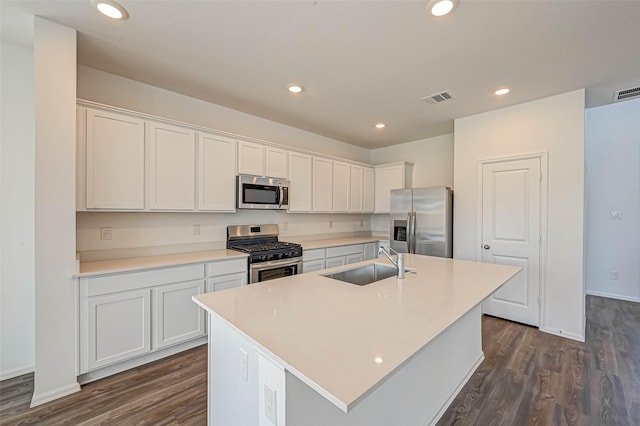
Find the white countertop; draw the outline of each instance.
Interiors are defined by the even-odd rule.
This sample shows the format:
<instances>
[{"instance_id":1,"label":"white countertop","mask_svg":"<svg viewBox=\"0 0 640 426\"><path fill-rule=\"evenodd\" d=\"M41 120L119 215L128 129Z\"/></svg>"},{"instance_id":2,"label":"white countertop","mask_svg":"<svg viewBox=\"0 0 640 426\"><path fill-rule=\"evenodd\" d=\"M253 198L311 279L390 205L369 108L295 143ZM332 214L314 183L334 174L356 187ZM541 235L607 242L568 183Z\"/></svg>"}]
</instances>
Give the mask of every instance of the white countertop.
<instances>
[{"instance_id":1,"label":"white countertop","mask_svg":"<svg viewBox=\"0 0 640 426\"><path fill-rule=\"evenodd\" d=\"M346 412L419 350L518 272L520 268L425 256L407 255L406 266L416 268L416 274L408 273L404 280L389 278L364 286L358 286L321 276L326 273L354 268L354 264L317 272L313 272L223 291L195 296L194 300L211 314L218 316L245 335L264 351L272 356L294 375ZM358 265L383 261L376 259Z\"/></svg>"},{"instance_id":2,"label":"white countertop","mask_svg":"<svg viewBox=\"0 0 640 426\"><path fill-rule=\"evenodd\" d=\"M294 242L301 244L304 250L308 250L331 247L343 246L355 244L360 244L388 240L388 238L377 236L368 236L364 237L350 237L327 239L320 240L302 241L297 240L294 238L285 238L287 241Z\"/></svg>"},{"instance_id":3,"label":"white countertop","mask_svg":"<svg viewBox=\"0 0 640 426\"><path fill-rule=\"evenodd\" d=\"M125 272L147 269L213 261L217 261L238 258L247 258L248 254L232 250L220 249L218 250L212 250L160 255L109 260L88 262L81 262L79 273L74 275L74 277L81 277L114 273Z\"/></svg>"}]
</instances>

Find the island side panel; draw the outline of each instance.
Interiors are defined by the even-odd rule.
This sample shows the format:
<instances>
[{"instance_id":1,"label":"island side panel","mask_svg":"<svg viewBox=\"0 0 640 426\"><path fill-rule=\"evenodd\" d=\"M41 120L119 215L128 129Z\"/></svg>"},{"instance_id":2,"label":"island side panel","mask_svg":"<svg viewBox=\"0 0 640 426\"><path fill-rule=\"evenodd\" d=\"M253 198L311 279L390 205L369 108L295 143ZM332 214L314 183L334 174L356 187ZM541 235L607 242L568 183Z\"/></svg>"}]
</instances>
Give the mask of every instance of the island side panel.
<instances>
[{"instance_id":1,"label":"island side panel","mask_svg":"<svg viewBox=\"0 0 640 426\"><path fill-rule=\"evenodd\" d=\"M320 426L351 426L426 425L435 424L480 364L484 358L481 342L481 309L478 305L458 320L422 349L382 384L358 402L346 413L341 410L290 373L286 374L286 424L291 425Z\"/></svg>"},{"instance_id":2,"label":"island side panel","mask_svg":"<svg viewBox=\"0 0 640 426\"><path fill-rule=\"evenodd\" d=\"M245 425L258 425L258 354L254 346L248 340L215 314L209 314L209 356L208 363L209 367L208 388L208 426Z\"/></svg>"}]
</instances>

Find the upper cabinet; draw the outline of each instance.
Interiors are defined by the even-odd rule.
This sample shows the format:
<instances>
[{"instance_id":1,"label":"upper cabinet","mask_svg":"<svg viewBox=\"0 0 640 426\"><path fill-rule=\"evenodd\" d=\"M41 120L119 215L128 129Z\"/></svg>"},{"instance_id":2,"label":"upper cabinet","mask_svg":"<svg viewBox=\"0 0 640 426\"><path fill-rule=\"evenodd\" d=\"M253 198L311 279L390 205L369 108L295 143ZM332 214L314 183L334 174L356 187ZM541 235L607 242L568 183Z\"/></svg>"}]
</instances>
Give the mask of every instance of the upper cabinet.
<instances>
[{"instance_id":1,"label":"upper cabinet","mask_svg":"<svg viewBox=\"0 0 640 426\"><path fill-rule=\"evenodd\" d=\"M287 150L270 146L265 146L265 176L286 179L289 177L288 168L288 154Z\"/></svg>"},{"instance_id":2,"label":"upper cabinet","mask_svg":"<svg viewBox=\"0 0 640 426\"><path fill-rule=\"evenodd\" d=\"M153 210L195 210L196 151L196 144L195 131L162 123L148 123L149 153L149 207Z\"/></svg>"},{"instance_id":3,"label":"upper cabinet","mask_svg":"<svg viewBox=\"0 0 640 426\"><path fill-rule=\"evenodd\" d=\"M245 174L258 176L288 179L288 154L287 150L281 148L245 141L238 141L238 156L237 161L239 174Z\"/></svg>"},{"instance_id":4,"label":"upper cabinet","mask_svg":"<svg viewBox=\"0 0 640 426\"><path fill-rule=\"evenodd\" d=\"M350 164L338 161L333 161L333 190L332 207L334 212L348 212L350 207L350 170L351 166Z\"/></svg>"},{"instance_id":5,"label":"upper cabinet","mask_svg":"<svg viewBox=\"0 0 640 426\"><path fill-rule=\"evenodd\" d=\"M312 158L310 155L294 152L289 152L289 179L290 183L289 192L289 212L310 212L312 208Z\"/></svg>"},{"instance_id":6,"label":"upper cabinet","mask_svg":"<svg viewBox=\"0 0 640 426\"><path fill-rule=\"evenodd\" d=\"M375 195L374 189L375 173L373 168L367 167L363 167L363 212L368 213L374 212L374 199Z\"/></svg>"},{"instance_id":7,"label":"upper cabinet","mask_svg":"<svg viewBox=\"0 0 640 426\"><path fill-rule=\"evenodd\" d=\"M244 141L238 141L238 174L246 174L260 176L265 176L265 145Z\"/></svg>"},{"instance_id":8,"label":"upper cabinet","mask_svg":"<svg viewBox=\"0 0 640 426\"><path fill-rule=\"evenodd\" d=\"M83 166L78 172L79 183L86 183L86 185L78 185L77 209L126 209L131 210L144 209L145 128L143 120L125 115L82 108L79 111L78 148L79 164Z\"/></svg>"},{"instance_id":9,"label":"upper cabinet","mask_svg":"<svg viewBox=\"0 0 640 426\"><path fill-rule=\"evenodd\" d=\"M356 213L363 212L363 167L358 165L350 165L350 211Z\"/></svg>"},{"instance_id":10,"label":"upper cabinet","mask_svg":"<svg viewBox=\"0 0 640 426\"><path fill-rule=\"evenodd\" d=\"M410 188L412 184L412 179L413 163L403 162L376 166L375 167L375 213L390 213L390 191L394 189L399 189Z\"/></svg>"},{"instance_id":11,"label":"upper cabinet","mask_svg":"<svg viewBox=\"0 0 640 426\"><path fill-rule=\"evenodd\" d=\"M199 133L198 148L198 156L199 160L198 169L198 210L203 211L231 212L235 211L235 186L236 164L236 141L225 137L204 133Z\"/></svg>"},{"instance_id":12,"label":"upper cabinet","mask_svg":"<svg viewBox=\"0 0 640 426\"><path fill-rule=\"evenodd\" d=\"M333 161L325 158L317 157L313 157L312 176L312 208L314 212L332 212L333 175Z\"/></svg>"}]
</instances>

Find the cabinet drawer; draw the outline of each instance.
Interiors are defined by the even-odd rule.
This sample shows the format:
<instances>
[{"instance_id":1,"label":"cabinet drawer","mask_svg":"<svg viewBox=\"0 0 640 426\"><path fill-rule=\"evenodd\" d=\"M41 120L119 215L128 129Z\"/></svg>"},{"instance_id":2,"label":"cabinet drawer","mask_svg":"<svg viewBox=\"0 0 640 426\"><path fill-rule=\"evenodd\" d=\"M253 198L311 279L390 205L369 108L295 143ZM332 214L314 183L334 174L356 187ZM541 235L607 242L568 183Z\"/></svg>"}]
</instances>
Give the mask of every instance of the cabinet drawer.
<instances>
[{"instance_id":1,"label":"cabinet drawer","mask_svg":"<svg viewBox=\"0 0 640 426\"><path fill-rule=\"evenodd\" d=\"M209 262L207 265L207 277L222 275L240 272L247 273L248 265L248 259L245 257L241 258L235 259L215 262Z\"/></svg>"},{"instance_id":2,"label":"cabinet drawer","mask_svg":"<svg viewBox=\"0 0 640 426\"><path fill-rule=\"evenodd\" d=\"M81 294L89 297L118 292L137 289L166 284L201 279L205 278L204 271L204 264L193 264L184 266L165 268L140 272L117 274L86 279L86 289L82 288L83 279L81 282Z\"/></svg>"},{"instance_id":3,"label":"cabinet drawer","mask_svg":"<svg viewBox=\"0 0 640 426\"><path fill-rule=\"evenodd\" d=\"M303 266L302 273L317 271L324 269L325 269L325 260L323 259L317 259L319 260L315 260L307 261L303 262Z\"/></svg>"},{"instance_id":4,"label":"cabinet drawer","mask_svg":"<svg viewBox=\"0 0 640 426\"><path fill-rule=\"evenodd\" d=\"M325 249L313 249L311 250L303 250L303 261L307 261L323 259L325 258Z\"/></svg>"},{"instance_id":5,"label":"cabinet drawer","mask_svg":"<svg viewBox=\"0 0 640 426\"><path fill-rule=\"evenodd\" d=\"M363 244L352 245L335 247L327 248L326 251L326 258L341 256L345 256L350 254L359 253L363 253Z\"/></svg>"},{"instance_id":6,"label":"cabinet drawer","mask_svg":"<svg viewBox=\"0 0 640 426\"><path fill-rule=\"evenodd\" d=\"M335 267L344 266L346 263L346 257L344 256L339 256L337 257L327 258L325 262L326 268L331 268Z\"/></svg>"},{"instance_id":7,"label":"cabinet drawer","mask_svg":"<svg viewBox=\"0 0 640 426\"><path fill-rule=\"evenodd\" d=\"M236 273L214 277L207 280L207 292L218 291L225 290L226 289L239 287L247 284L247 272L240 272Z\"/></svg>"},{"instance_id":8,"label":"cabinet drawer","mask_svg":"<svg viewBox=\"0 0 640 426\"><path fill-rule=\"evenodd\" d=\"M346 256L346 264L351 264L361 262L364 260L363 253L355 253Z\"/></svg>"}]
</instances>

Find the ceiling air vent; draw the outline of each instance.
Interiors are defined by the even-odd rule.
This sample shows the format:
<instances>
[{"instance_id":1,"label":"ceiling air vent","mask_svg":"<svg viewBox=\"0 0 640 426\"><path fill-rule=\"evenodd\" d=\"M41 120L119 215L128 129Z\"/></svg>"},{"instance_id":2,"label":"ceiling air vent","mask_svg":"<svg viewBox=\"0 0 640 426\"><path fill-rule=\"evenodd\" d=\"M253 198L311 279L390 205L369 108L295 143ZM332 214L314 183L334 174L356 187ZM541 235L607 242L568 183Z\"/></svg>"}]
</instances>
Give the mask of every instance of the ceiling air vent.
<instances>
[{"instance_id":1,"label":"ceiling air vent","mask_svg":"<svg viewBox=\"0 0 640 426\"><path fill-rule=\"evenodd\" d=\"M422 100L430 104L434 104L444 102L455 98L455 97L451 92L447 91L443 91L443 92L438 93L424 97Z\"/></svg>"},{"instance_id":2,"label":"ceiling air vent","mask_svg":"<svg viewBox=\"0 0 640 426\"><path fill-rule=\"evenodd\" d=\"M616 91L614 95L613 101L616 102L630 99L638 97L640 97L640 87L636 87L632 88Z\"/></svg>"}]
</instances>

